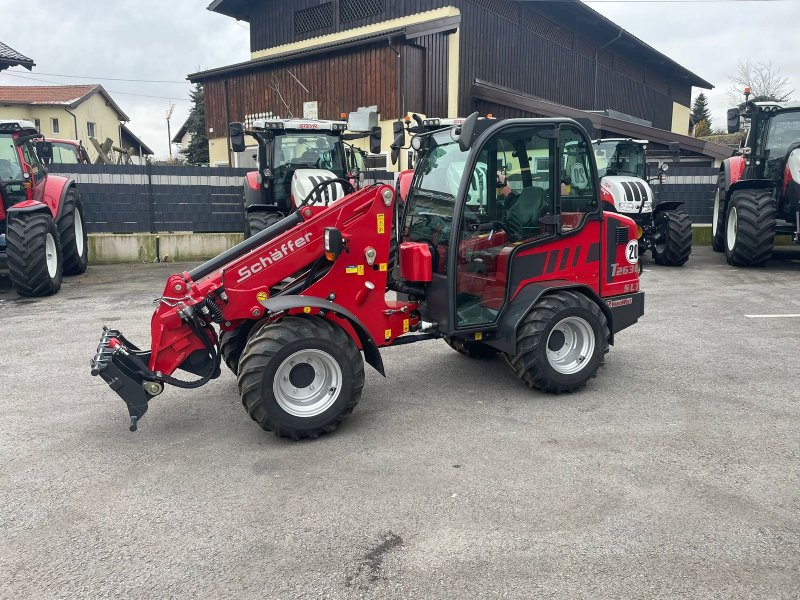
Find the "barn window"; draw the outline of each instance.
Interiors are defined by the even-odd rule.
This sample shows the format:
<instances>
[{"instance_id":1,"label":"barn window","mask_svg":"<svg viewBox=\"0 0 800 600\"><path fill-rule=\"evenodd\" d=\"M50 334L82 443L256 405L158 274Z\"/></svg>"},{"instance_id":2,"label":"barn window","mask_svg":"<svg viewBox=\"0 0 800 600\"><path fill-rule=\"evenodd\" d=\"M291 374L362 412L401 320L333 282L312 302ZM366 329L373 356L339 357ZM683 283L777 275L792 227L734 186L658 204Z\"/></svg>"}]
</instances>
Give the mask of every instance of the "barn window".
<instances>
[{"instance_id":1,"label":"barn window","mask_svg":"<svg viewBox=\"0 0 800 600\"><path fill-rule=\"evenodd\" d=\"M303 34L317 30L331 27L333 23L333 6L331 2L323 4L306 9L294 12L294 31L295 35Z\"/></svg>"},{"instance_id":2,"label":"barn window","mask_svg":"<svg viewBox=\"0 0 800 600\"><path fill-rule=\"evenodd\" d=\"M341 0L340 5L340 21L344 22L358 20L373 15L384 13L384 0Z\"/></svg>"}]
</instances>

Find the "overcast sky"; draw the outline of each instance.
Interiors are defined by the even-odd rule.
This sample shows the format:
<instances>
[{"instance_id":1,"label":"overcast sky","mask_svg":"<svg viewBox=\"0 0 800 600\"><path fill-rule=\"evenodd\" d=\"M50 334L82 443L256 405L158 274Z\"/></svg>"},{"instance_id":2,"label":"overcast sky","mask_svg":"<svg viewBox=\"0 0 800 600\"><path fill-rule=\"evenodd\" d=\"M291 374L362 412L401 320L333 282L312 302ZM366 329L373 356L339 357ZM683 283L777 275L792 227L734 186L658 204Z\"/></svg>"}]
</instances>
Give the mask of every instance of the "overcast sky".
<instances>
[{"instance_id":1,"label":"overcast sky","mask_svg":"<svg viewBox=\"0 0 800 600\"><path fill-rule=\"evenodd\" d=\"M188 73L249 59L248 24L206 11L209 0L0 0L0 40L37 62L32 73L17 68L0 73L1 85L88 83L102 83L131 119L130 128L160 156L167 156L166 111L175 104L172 126L173 135L188 115L190 85L184 80ZM793 82L796 98L800 97L800 55L796 45L800 0L687 1L663 0L597 0L588 4L630 32L716 86L709 95L714 126L723 128L729 75L735 72L737 60L770 60ZM178 83L157 83L114 81L102 78L164 80ZM7 15L19 15L29 27Z\"/></svg>"}]
</instances>

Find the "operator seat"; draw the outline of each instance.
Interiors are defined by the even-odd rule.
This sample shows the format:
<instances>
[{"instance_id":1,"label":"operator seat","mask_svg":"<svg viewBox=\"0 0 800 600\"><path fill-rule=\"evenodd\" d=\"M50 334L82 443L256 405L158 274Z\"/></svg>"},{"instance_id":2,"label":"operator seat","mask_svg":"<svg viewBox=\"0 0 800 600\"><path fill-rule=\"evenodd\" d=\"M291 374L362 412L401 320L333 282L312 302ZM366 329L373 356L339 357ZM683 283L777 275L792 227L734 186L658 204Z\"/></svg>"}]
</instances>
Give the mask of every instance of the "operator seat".
<instances>
[{"instance_id":1,"label":"operator seat","mask_svg":"<svg viewBox=\"0 0 800 600\"><path fill-rule=\"evenodd\" d=\"M543 189L538 187L528 187L523 190L510 207L507 213L505 227L509 237L509 241L516 242L535 237L540 232L539 219L547 212L548 206Z\"/></svg>"}]
</instances>

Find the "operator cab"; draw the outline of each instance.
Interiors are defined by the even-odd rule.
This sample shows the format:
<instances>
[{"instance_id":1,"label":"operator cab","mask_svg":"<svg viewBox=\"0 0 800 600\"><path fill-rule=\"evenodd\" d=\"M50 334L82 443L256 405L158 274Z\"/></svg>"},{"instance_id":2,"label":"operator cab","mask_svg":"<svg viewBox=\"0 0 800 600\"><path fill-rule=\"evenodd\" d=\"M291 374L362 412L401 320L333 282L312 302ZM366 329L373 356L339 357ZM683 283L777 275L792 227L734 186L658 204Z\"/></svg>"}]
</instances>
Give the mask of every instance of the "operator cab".
<instances>
[{"instance_id":1,"label":"operator cab","mask_svg":"<svg viewBox=\"0 0 800 600\"><path fill-rule=\"evenodd\" d=\"M596 172L591 144L585 132L576 122L568 120L479 120L475 114L459 129L451 128L418 135L412 144L421 153L408 196L401 225L401 241L427 245L431 256L431 281L426 292L426 320L438 323L445 333L489 326L497 322L499 316L522 283L522 269L511 268L516 261L531 260L529 252L543 245L580 232L590 220L600 218ZM401 278L408 272L402 245L399 253ZM552 265L551 274L560 266L574 275L572 262L564 259L564 265Z\"/></svg>"},{"instance_id":2,"label":"operator cab","mask_svg":"<svg viewBox=\"0 0 800 600\"><path fill-rule=\"evenodd\" d=\"M44 179L46 172L42 163L39 158L39 153L46 154L51 151L51 145L41 141L34 145L34 141L42 137L32 122L24 120L0 120L0 194L3 202L6 207L21 201L32 198L37 185Z\"/></svg>"},{"instance_id":3,"label":"operator cab","mask_svg":"<svg viewBox=\"0 0 800 600\"><path fill-rule=\"evenodd\" d=\"M646 156L647 140L620 139L602 139L593 142L599 177L622 175L646 179Z\"/></svg>"}]
</instances>

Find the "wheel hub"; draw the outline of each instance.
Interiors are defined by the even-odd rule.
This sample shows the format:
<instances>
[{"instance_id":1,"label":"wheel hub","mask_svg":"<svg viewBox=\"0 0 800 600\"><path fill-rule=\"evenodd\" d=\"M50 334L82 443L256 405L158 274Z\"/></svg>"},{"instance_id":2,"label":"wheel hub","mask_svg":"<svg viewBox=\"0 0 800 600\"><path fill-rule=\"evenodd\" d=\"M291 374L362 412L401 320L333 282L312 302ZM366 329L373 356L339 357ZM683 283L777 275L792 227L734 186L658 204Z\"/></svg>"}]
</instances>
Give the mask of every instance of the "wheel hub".
<instances>
[{"instance_id":1,"label":"wheel hub","mask_svg":"<svg viewBox=\"0 0 800 600\"><path fill-rule=\"evenodd\" d=\"M738 215L736 207L732 207L729 212L727 221L726 238L727 246L729 250L733 250L735 245L738 228Z\"/></svg>"},{"instance_id":2,"label":"wheel hub","mask_svg":"<svg viewBox=\"0 0 800 600\"><path fill-rule=\"evenodd\" d=\"M594 352L595 346L595 334L591 326L584 318L572 316L559 321L551 331L547 341L547 359L551 367L562 374L574 374L585 368Z\"/></svg>"},{"instance_id":3,"label":"wheel hub","mask_svg":"<svg viewBox=\"0 0 800 600\"><path fill-rule=\"evenodd\" d=\"M48 232L45 242L45 249L47 270L51 279L56 277L58 264L57 251L54 237Z\"/></svg>"},{"instance_id":4,"label":"wheel hub","mask_svg":"<svg viewBox=\"0 0 800 600\"><path fill-rule=\"evenodd\" d=\"M281 363L276 372L273 383L273 393L277 403L288 414L298 417L309 418L322 414L331 407L340 395L343 381L341 367L333 356L324 351L316 349L306 349L293 353Z\"/></svg>"}]
</instances>

